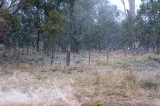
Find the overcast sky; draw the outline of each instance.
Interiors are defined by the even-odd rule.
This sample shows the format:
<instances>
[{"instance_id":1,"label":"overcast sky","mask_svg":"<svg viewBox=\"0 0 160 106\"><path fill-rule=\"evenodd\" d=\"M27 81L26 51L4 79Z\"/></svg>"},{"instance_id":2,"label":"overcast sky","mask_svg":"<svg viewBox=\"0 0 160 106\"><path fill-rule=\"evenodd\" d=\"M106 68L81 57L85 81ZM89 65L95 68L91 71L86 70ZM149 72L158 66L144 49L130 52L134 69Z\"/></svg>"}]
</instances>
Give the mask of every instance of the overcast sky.
<instances>
[{"instance_id":1,"label":"overcast sky","mask_svg":"<svg viewBox=\"0 0 160 106\"><path fill-rule=\"evenodd\" d=\"M117 5L117 6L120 10L124 10L123 7L123 6L121 2L121 0L109 0L111 3ZM136 0L136 9L138 9L140 4L141 4L141 0ZM126 8L130 7L128 5L128 0L125 0L126 4Z\"/></svg>"}]
</instances>

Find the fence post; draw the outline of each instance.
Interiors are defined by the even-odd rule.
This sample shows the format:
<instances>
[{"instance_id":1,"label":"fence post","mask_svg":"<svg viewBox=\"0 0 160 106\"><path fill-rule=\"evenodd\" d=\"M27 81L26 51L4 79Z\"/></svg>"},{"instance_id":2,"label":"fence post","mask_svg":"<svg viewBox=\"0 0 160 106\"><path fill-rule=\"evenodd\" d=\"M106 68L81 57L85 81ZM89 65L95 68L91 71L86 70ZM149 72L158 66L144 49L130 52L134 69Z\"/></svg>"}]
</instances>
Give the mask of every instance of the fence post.
<instances>
[{"instance_id":1,"label":"fence post","mask_svg":"<svg viewBox=\"0 0 160 106\"><path fill-rule=\"evenodd\" d=\"M91 62L91 50L89 48L89 65Z\"/></svg>"},{"instance_id":2,"label":"fence post","mask_svg":"<svg viewBox=\"0 0 160 106\"><path fill-rule=\"evenodd\" d=\"M66 57L66 66L70 66L70 52L71 51L67 50Z\"/></svg>"}]
</instances>

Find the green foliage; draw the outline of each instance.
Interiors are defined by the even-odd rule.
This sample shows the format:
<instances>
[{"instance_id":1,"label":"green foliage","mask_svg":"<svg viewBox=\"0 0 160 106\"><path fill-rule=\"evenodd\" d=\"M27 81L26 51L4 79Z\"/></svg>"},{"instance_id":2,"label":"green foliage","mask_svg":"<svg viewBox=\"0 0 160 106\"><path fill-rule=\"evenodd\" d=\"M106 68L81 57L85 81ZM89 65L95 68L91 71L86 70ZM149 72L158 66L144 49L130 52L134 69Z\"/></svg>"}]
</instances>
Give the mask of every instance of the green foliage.
<instances>
[{"instance_id":1,"label":"green foliage","mask_svg":"<svg viewBox=\"0 0 160 106\"><path fill-rule=\"evenodd\" d=\"M8 11L4 9L0 9L0 17L10 26L12 34L14 32L15 32L20 29L20 17L17 16L12 14Z\"/></svg>"},{"instance_id":2,"label":"green foliage","mask_svg":"<svg viewBox=\"0 0 160 106\"><path fill-rule=\"evenodd\" d=\"M24 5L29 4L35 5L36 7L39 6L42 0L23 0L23 3Z\"/></svg>"},{"instance_id":3,"label":"green foliage","mask_svg":"<svg viewBox=\"0 0 160 106\"><path fill-rule=\"evenodd\" d=\"M46 43L47 47L51 47L51 44L57 45L65 50L65 49L69 47L74 48L78 48L93 49L91 48L98 49L115 48L119 46L117 42L119 41L119 35L121 28L120 23L117 22L118 12L119 14L117 7L110 4L105 0L100 0L99 2L96 0L39 0L20 0L21 5L19 9L20 11L13 15L12 16L11 11L5 11L0 9L0 17L3 17L11 23L12 31L12 36L14 37L15 41L19 45L26 45L32 44L30 45L38 44L38 42ZM7 1L4 3L8 3ZM61 36L54 36L59 35Z\"/></svg>"},{"instance_id":4,"label":"green foliage","mask_svg":"<svg viewBox=\"0 0 160 106\"><path fill-rule=\"evenodd\" d=\"M99 101L94 101L88 105L86 106L103 106L103 104Z\"/></svg>"},{"instance_id":5,"label":"green foliage","mask_svg":"<svg viewBox=\"0 0 160 106\"><path fill-rule=\"evenodd\" d=\"M64 0L65 2L70 4L74 4L76 0Z\"/></svg>"},{"instance_id":6,"label":"green foliage","mask_svg":"<svg viewBox=\"0 0 160 106\"><path fill-rule=\"evenodd\" d=\"M121 28L122 26L121 30L120 43L123 47L128 46L126 47L131 47L132 49L132 39L133 41L132 36L132 29L130 24L130 20L128 16L123 22L122 20Z\"/></svg>"},{"instance_id":7,"label":"green foliage","mask_svg":"<svg viewBox=\"0 0 160 106\"><path fill-rule=\"evenodd\" d=\"M90 1L88 0L88 2L86 2L89 4L86 4L82 5L86 8L87 12L90 7L90 9L94 10L94 7L95 6L98 5L97 8L97 14L93 14L91 10L90 11L88 11L92 13L91 15L95 15L96 21L95 23L95 19L91 19L93 18L92 16L89 22L91 22L89 27L89 31L87 33L84 37L83 42L87 47L93 48L93 47L100 50L110 48L117 48L118 46L118 39L121 31L120 26L116 19L119 15L119 12L116 6L111 5L105 0L101 0L98 2L95 1L95 4L91 4L88 3L89 2L91 2L91 0ZM87 14L87 17L90 18L90 15ZM87 27L85 30L88 29Z\"/></svg>"},{"instance_id":8,"label":"green foliage","mask_svg":"<svg viewBox=\"0 0 160 106\"><path fill-rule=\"evenodd\" d=\"M11 26L12 32L14 32L20 29L20 17L16 16L14 16L13 15L12 20Z\"/></svg>"},{"instance_id":9,"label":"green foliage","mask_svg":"<svg viewBox=\"0 0 160 106\"><path fill-rule=\"evenodd\" d=\"M0 9L0 17L4 19L7 23L11 23L12 19L12 16L9 11L8 11L4 9Z\"/></svg>"},{"instance_id":10,"label":"green foliage","mask_svg":"<svg viewBox=\"0 0 160 106\"><path fill-rule=\"evenodd\" d=\"M55 10L51 10L53 11L50 11L49 15L49 19L47 23L44 25L44 30L47 34L51 36L54 35L64 32L64 26L63 28L64 22L64 18L65 20L64 16L57 11Z\"/></svg>"},{"instance_id":11,"label":"green foliage","mask_svg":"<svg viewBox=\"0 0 160 106\"><path fill-rule=\"evenodd\" d=\"M147 48L152 47L159 46L160 42L160 35L159 37L160 31L159 32L160 24L160 14L159 9L160 11L160 2L156 0L151 0L147 1L142 1L142 5L140 6L140 10L138 12L135 28L136 36L139 40L141 45Z\"/></svg>"}]
</instances>

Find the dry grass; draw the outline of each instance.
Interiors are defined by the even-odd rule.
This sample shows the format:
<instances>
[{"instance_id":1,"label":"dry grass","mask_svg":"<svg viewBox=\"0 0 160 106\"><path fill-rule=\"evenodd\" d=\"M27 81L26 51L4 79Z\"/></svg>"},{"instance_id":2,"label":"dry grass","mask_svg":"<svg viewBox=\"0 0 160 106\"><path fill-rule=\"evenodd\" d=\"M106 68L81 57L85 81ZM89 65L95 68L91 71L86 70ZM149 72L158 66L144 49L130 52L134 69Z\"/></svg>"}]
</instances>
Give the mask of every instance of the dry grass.
<instances>
[{"instance_id":1,"label":"dry grass","mask_svg":"<svg viewBox=\"0 0 160 106\"><path fill-rule=\"evenodd\" d=\"M97 102L103 106L113 106L111 105L117 106L122 105L124 106L133 105L132 103L136 104L135 100L136 101L139 102L139 100L141 100L141 104L146 103L144 100L150 100L150 98L157 98L152 94L156 93L155 94L159 92L157 85L156 88L158 89L151 89L147 90L145 89L149 87L146 84L144 88L140 85L145 84L140 81L136 80L136 76L133 73L129 72L125 72L118 70L117 71L111 72L101 73L91 76L83 75L82 79L78 79L81 81L77 83L80 84L79 90L80 93L79 98L81 100L85 103L89 105L89 106L92 105L94 106L94 103L98 103ZM153 105L152 102L147 103L147 104L151 106ZM155 106L158 106L158 103L157 105L155 101ZM138 99L139 98L140 98L142 99Z\"/></svg>"},{"instance_id":2,"label":"dry grass","mask_svg":"<svg viewBox=\"0 0 160 106\"><path fill-rule=\"evenodd\" d=\"M117 106L121 105L125 106L130 105L132 106L134 103L152 106L158 106L157 103L159 102L155 102L156 98L159 98L159 86L157 82L155 82L155 77L145 78L138 80L138 73L129 71L127 70L125 71L119 68L115 69L113 68L109 68L102 66L90 66L81 64L83 65L67 67L63 66L41 67L31 67L27 65L22 66L15 70L13 66L6 69L7 73L2 73L0 78L1 82L1 91L0 95L2 97L0 103L3 101L3 105L10 106L17 103L21 106L21 104L29 106L37 106L41 105L48 106L77 106L83 104L86 106ZM7 99L5 104L3 99ZM149 102L145 102L149 100Z\"/></svg>"},{"instance_id":3,"label":"dry grass","mask_svg":"<svg viewBox=\"0 0 160 106\"><path fill-rule=\"evenodd\" d=\"M97 61L96 59L100 57L95 52L91 55L97 55L95 62L89 65L83 63L75 64L69 67L62 65L52 65L54 66L46 65L47 66L37 65L22 64L18 66L13 65L3 66L0 67L0 106L160 106L160 76L158 72L139 71L134 70L133 66L127 63L128 59L133 62L140 61L140 64L144 63L138 58L134 57L134 59L126 58L126 61L122 60L123 56L116 57L112 56L112 58L121 58L118 62L116 59L109 63L101 60L101 58Z\"/></svg>"}]
</instances>

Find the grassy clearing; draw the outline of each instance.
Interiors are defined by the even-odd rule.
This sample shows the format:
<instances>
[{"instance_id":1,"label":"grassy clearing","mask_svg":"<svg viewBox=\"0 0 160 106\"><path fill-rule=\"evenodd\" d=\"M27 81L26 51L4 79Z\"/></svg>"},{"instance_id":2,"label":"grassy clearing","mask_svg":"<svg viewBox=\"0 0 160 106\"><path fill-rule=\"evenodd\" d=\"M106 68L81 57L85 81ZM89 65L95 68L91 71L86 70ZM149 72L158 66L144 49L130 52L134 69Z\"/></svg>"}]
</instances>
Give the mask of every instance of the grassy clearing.
<instances>
[{"instance_id":1,"label":"grassy clearing","mask_svg":"<svg viewBox=\"0 0 160 106\"><path fill-rule=\"evenodd\" d=\"M131 62L134 63L142 63L140 64L146 63L150 63L154 61L155 62L159 62L160 60L160 55L152 54L148 54L143 56L131 58Z\"/></svg>"},{"instance_id":2,"label":"grassy clearing","mask_svg":"<svg viewBox=\"0 0 160 106\"><path fill-rule=\"evenodd\" d=\"M135 98L141 98L142 101L141 102L145 104L145 99L144 101L142 100L147 98L150 99L149 97L154 98L156 97L153 94L151 97L151 94L158 93L159 91L159 85L155 87L157 88L155 89L148 89L148 87L154 87L156 85L149 85L149 86L146 84L147 82L149 80L138 80L136 79L137 75L129 71L116 70L116 71L109 72L103 73L99 73L91 75L84 74L80 77L77 78L79 78L77 83L75 83L79 86L75 88L78 88L79 93L78 98L86 104L86 106L94 106L98 105L107 106L113 105L118 106L122 104L125 106L128 104L133 105L131 102L137 99ZM153 79L151 80L154 84L155 83ZM145 81L146 82L145 85L143 81ZM147 103L150 105L153 103ZM138 104L138 99L137 102ZM117 102L112 102L115 101Z\"/></svg>"},{"instance_id":3,"label":"grassy clearing","mask_svg":"<svg viewBox=\"0 0 160 106\"><path fill-rule=\"evenodd\" d=\"M141 80L137 80L137 77L135 73L130 71L125 71L120 68L108 68L101 66L92 66L84 65L67 67L63 66L59 67L60 66L45 67L41 68L35 67L30 67L26 65L18 68L17 70L13 70L12 74L9 73L1 75L1 80L4 80L2 85L1 81L1 92L9 92L13 89L21 93L20 97L24 94L27 95L28 100L27 103L31 100L36 100L32 103L42 104L40 105L49 104L57 105L58 103L54 103L48 100L49 98L53 98L58 101L60 98L59 103L62 103L62 106L77 106L83 104L86 106L118 106L120 105L127 106L127 104L133 105L132 102L138 104L139 102L146 103L145 100L150 100L150 98L157 98L156 93L159 95L158 90L159 92L159 84L155 82L154 78L149 80L149 81L145 79ZM148 105L152 104L152 102L147 102ZM137 100L137 98L141 98L141 101ZM39 99L44 102L38 102ZM70 103L66 103L66 99ZM61 97L58 96L58 100L57 99L57 94ZM44 96L46 98L40 98ZM31 106L34 104L30 104ZM33 71L26 71L31 70ZM67 71L68 69L69 73ZM17 102L18 104L18 99Z\"/></svg>"},{"instance_id":4,"label":"grassy clearing","mask_svg":"<svg viewBox=\"0 0 160 106\"><path fill-rule=\"evenodd\" d=\"M133 57L127 58L122 59L124 60L118 61L119 60L115 61L106 61L98 60L96 61L96 65L103 66L108 66L114 68L114 69L119 68L126 68L124 69L129 68L133 65L137 64L137 65L142 64L146 65L144 64L151 64L155 65L154 64L153 62L158 63L160 63L160 55L150 54L146 54L148 55L140 56Z\"/></svg>"},{"instance_id":5,"label":"grassy clearing","mask_svg":"<svg viewBox=\"0 0 160 106\"><path fill-rule=\"evenodd\" d=\"M9 65L6 69L6 67L0 67L0 105L4 103L3 106L12 106L14 103L14 106L20 106L19 104L30 106L91 106L136 106L134 105L141 106L158 106L160 99L160 91L159 72L155 73L142 71L138 72L130 69L133 63L139 64L143 64L149 61L154 61L149 58L150 56L135 57L131 59L131 58L121 61L108 62L102 61L96 61L96 65L89 65L81 63L68 67L61 65L46 66L36 65L32 65L24 64L17 66L13 65ZM16 101L13 100L13 94ZM5 102L3 102L5 97Z\"/></svg>"}]
</instances>

